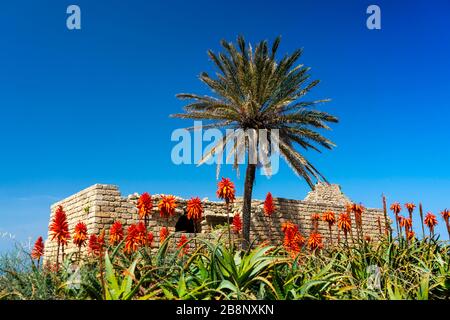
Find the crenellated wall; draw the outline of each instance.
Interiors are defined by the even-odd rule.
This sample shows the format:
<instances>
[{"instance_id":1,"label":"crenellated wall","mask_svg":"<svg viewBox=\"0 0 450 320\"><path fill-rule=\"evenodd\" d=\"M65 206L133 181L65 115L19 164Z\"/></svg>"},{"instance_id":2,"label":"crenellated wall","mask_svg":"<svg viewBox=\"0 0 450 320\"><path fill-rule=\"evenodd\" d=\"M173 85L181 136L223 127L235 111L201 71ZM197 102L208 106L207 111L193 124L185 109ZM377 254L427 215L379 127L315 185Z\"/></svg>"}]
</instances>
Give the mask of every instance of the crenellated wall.
<instances>
[{"instance_id":1,"label":"crenellated wall","mask_svg":"<svg viewBox=\"0 0 450 320\"><path fill-rule=\"evenodd\" d=\"M276 210L269 221L263 212L263 200L252 200L251 239L257 242L268 241L278 245L282 241L281 223L291 221L297 224L301 233L307 238L312 229L311 214L320 213L330 210L337 214L345 211L345 205L352 201L341 192L339 185L331 185L320 183L302 200L296 200L280 198L274 198ZM52 205L49 226L57 206L61 205L66 212L70 230L72 234L75 224L81 221L85 222L88 228L88 234L98 234L104 227L108 240L108 232L110 227L115 220L119 220L126 227L139 221L136 205L139 194L135 193L126 197L122 196L117 186L111 185L96 184ZM224 203L203 199L204 214L198 230L200 236L208 236L215 225L226 223L226 209ZM154 212L149 222L150 231L154 234L153 248L159 247L159 232L162 227L168 225L171 233L175 232L175 224L186 206L186 200L178 197L176 213L170 220L160 218L157 205L161 195L152 195ZM383 210L367 208L362 216L364 234L370 236L373 240L379 237L378 216L383 226L384 219ZM56 254L56 242L50 240L50 232L45 244L45 260L53 259ZM324 240L328 241L329 230L327 222L319 221L319 231L324 236ZM242 198L237 198L231 209L231 216L237 212L241 212L242 204ZM77 250L71 241L65 250L66 255L73 253ZM337 230L335 226L332 230L333 238L337 239ZM182 234L178 232L174 238L179 238ZM192 237L193 233L186 236Z\"/></svg>"}]
</instances>

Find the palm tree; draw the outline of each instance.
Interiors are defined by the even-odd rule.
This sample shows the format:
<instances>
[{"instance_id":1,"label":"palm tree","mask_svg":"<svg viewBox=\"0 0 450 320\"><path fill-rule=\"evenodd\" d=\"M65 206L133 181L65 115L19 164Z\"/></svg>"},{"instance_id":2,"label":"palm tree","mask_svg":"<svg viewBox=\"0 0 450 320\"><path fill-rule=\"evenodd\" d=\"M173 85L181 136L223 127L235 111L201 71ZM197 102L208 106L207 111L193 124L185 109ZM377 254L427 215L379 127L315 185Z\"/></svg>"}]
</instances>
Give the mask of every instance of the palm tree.
<instances>
[{"instance_id":1,"label":"palm tree","mask_svg":"<svg viewBox=\"0 0 450 320\"><path fill-rule=\"evenodd\" d=\"M280 37L276 38L270 50L267 41L261 41L253 51L251 44L248 47L243 37L239 36L237 40L237 46L222 39L221 44L225 51L217 55L209 49L208 55L218 69L216 79L212 78L206 73L201 73L200 78L214 93L215 97L192 94L177 94L178 99L189 100L189 104L184 107L185 113L170 115L174 117L210 121L203 128L255 130L265 129L269 135L274 128L278 130L277 142L280 153L296 174L303 178L312 189L314 185L314 180L328 182L321 173L300 153L295 149L294 143L306 150L311 149L320 152L319 146L330 149L335 145L314 129L330 129L325 122L338 122L337 118L327 113L316 110L314 106L329 99L306 102L302 98L318 84L319 80L309 81L309 68L299 65L295 65L303 50L297 50L277 61L276 53L280 43ZM243 248L249 247L250 239L251 200L256 168L260 163L251 163L247 160L243 202ZM250 153L248 137L238 143L227 134L214 147L204 154L198 165L202 164L211 157L222 152L226 144L233 143L234 167L238 170L237 158ZM191 126L190 130L197 128Z\"/></svg>"}]
</instances>

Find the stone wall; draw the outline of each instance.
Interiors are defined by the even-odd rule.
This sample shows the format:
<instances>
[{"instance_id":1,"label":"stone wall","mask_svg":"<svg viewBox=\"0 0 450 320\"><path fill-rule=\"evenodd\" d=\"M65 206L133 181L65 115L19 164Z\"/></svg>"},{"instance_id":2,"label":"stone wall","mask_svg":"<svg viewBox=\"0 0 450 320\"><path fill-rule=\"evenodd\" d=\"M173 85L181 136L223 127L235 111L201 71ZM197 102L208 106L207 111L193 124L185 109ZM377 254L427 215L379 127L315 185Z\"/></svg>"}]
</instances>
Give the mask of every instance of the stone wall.
<instances>
[{"instance_id":1,"label":"stone wall","mask_svg":"<svg viewBox=\"0 0 450 320\"><path fill-rule=\"evenodd\" d=\"M280 198L273 198L276 209L270 220L263 214L263 200L252 200L251 239L258 243L265 240L279 245L282 241L281 223L291 221L299 226L300 231L306 238L312 230L311 214L320 213L330 210L337 214L345 211L345 205L351 200L343 194L338 185L319 184L302 200L296 200ZM125 229L130 225L139 221L136 205L139 194L136 193L123 198L117 186L96 184L51 206L50 224L57 206L62 205L67 214L70 232L72 233L75 225L81 221L85 222L88 228L88 234L97 234L104 228L108 239L108 232L110 227L115 220L121 221ZM224 203L203 199L204 215L203 219L198 227L199 236L209 236L216 225L226 223L227 215ZM154 238L153 247L157 248L159 244L159 233L161 228L168 225L171 233L175 232L175 224L186 206L186 200L178 197L176 214L168 220L160 218L157 205L161 195L152 195L154 212L149 222L150 231L153 232ZM377 239L379 232L377 219L379 217L383 226L384 219L383 210L367 208L363 215L363 231L373 239ZM56 256L56 242L50 240L50 232L45 244L45 260L52 259ZM328 241L329 230L327 222L319 221L319 231L324 236L324 240ZM241 212L242 204L242 198L237 198L231 209L230 219L236 212ZM66 255L77 251L71 241L65 250ZM333 227L332 232L333 238L337 239L337 228ZM175 236L176 240L182 234L178 232ZM189 238L194 234L186 234Z\"/></svg>"}]
</instances>

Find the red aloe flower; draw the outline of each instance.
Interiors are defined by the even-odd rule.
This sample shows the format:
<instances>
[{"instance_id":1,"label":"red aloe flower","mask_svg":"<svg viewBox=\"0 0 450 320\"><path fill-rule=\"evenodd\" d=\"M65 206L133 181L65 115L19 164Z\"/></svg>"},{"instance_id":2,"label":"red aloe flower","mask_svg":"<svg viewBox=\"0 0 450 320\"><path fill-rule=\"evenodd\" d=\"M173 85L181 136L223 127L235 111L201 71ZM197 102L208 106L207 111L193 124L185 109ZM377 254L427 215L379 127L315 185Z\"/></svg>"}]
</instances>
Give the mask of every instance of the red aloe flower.
<instances>
[{"instance_id":1,"label":"red aloe flower","mask_svg":"<svg viewBox=\"0 0 450 320\"><path fill-rule=\"evenodd\" d=\"M450 239L450 220L449 222L450 215L450 211L446 209L441 212L441 216L442 216L446 224L447 229L449 236Z\"/></svg>"},{"instance_id":2,"label":"red aloe flower","mask_svg":"<svg viewBox=\"0 0 450 320\"><path fill-rule=\"evenodd\" d=\"M80 250L81 247L86 245L86 242L88 238L87 233L87 227L85 223L81 222L77 223L74 229L74 233L73 242Z\"/></svg>"},{"instance_id":3,"label":"red aloe flower","mask_svg":"<svg viewBox=\"0 0 450 320\"><path fill-rule=\"evenodd\" d=\"M351 205L351 211L354 213L355 217L356 228L359 240L363 238L362 221L362 213L364 212L365 208L360 204L355 204L355 203Z\"/></svg>"},{"instance_id":4,"label":"red aloe flower","mask_svg":"<svg viewBox=\"0 0 450 320\"><path fill-rule=\"evenodd\" d=\"M242 229L242 222L239 213L236 213L233 218L232 224L233 232L236 232L234 233L239 234Z\"/></svg>"},{"instance_id":5,"label":"red aloe flower","mask_svg":"<svg viewBox=\"0 0 450 320\"><path fill-rule=\"evenodd\" d=\"M109 242L111 246L117 245L119 243L123 240L124 236L123 226L122 225L120 221L115 221L112 225L109 232Z\"/></svg>"},{"instance_id":6,"label":"red aloe flower","mask_svg":"<svg viewBox=\"0 0 450 320\"><path fill-rule=\"evenodd\" d=\"M126 254L130 254L138 250L139 246L138 240L138 234L137 225L135 224L131 224L127 229L127 233L125 238L125 242L124 251Z\"/></svg>"},{"instance_id":7,"label":"red aloe flower","mask_svg":"<svg viewBox=\"0 0 450 320\"><path fill-rule=\"evenodd\" d=\"M322 249L323 247L322 237L320 233L316 232L312 232L314 233L311 233L309 238L308 239L308 246L310 250Z\"/></svg>"},{"instance_id":8,"label":"red aloe flower","mask_svg":"<svg viewBox=\"0 0 450 320\"><path fill-rule=\"evenodd\" d=\"M318 224L321 217L320 218L320 214L316 213L315 213L311 215L312 224L313 228L313 232L317 232L318 228Z\"/></svg>"},{"instance_id":9,"label":"red aloe flower","mask_svg":"<svg viewBox=\"0 0 450 320\"><path fill-rule=\"evenodd\" d=\"M414 231L411 231L407 232L407 237L408 241L410 241L415 238L415 233Z\"/></svg>"},{"instance_id":10,"label":"red aloe flower","mask_svg":"<svg viewBox=\"0 0 450 320\"><path fill-rule=\"evenodd\" d=\"M332 226L335 224L336 220L334 212L330 211L328 211L324 213L322 217L322 220L328 223L329 229L329 242L332 243Z\"/></svg>"},{"instance_id":11,"label":"red aloe flower","mask_svg":"<svg viewBox=\"0 0 450 320\"><path fill-rule=\"evenodd\" d=\"M436 217L433 213L429 212L428 212L425 218L424 222L430 230L430 235L431 237L434 233L434 228L438 223Z\"/></svg>"},{"instance_id":12,"label":"red aloe flower","mask_svg":"<svg viewBox=\"0 0 450 320\"><path fill-rule=\"evenodd\" d=\"M337 222L338 230L341 231L341 229L344 233L346 243L348 243L348 239L347 236L348 232L351 232L351 224L352 224L351 220L350 213L341 213L338 218L338 224Z\"/></svg>"},{"instance_id":13,"label":"red aloe flower","mask_svg":"<svg viewBox=\"0 0 450 320\"><path fill-rule=\"evenodd\" d=\"M148 232L147 237L147 245L150 246L152 245L154 237L152 232Z\"/></svg>"},{"instance_id":14,"label":"red aloe flower","mask_svg":"<svg viewBox=\"0 0 450 320\"><path fill-rule=\"evenodd\" d=\"M160 216L163 217L169 218L171 216L175 214L175 209L177 206L176 202L176 198L172 195L163 196L165 195L161 196L161 199L158 204L158 207L160 211Z\"/></svg>"},{"instance_id":15,"label":"red aloe flower","mask_svg":"<svg viewBox=\"0 0 450 320\"><path fill-rule=\"evenodd\" d=\"M400 203L396 202L391 205L390 208L393 212L395 216L395 220L396 224L397 234L400 235L401 230L399 229L399 225L400 221L399 214L401 211L401 207Z\"/></svg>"},{"instance_id":16,"label":"red aloe flower","mask_svg":"<svg viewBox=\"0 0 450 320\"><path fill-rule=\"evenodd\" d=\"M88 250L90 254L97 255L97 257L100 253L100 247L98 241L97 235L93 234L91 234L89 238L88 246Z\"/></svg>"},{"instance_id":17,"label":"red aloe flower","mask_svg":"<svg viewBox=\"0 0 450 320\"><path fill-rule=\"evenodd\" d=\"M197 221L201 220L203 211L203 207L200 198L196 197L195 198L191 198L187 203L187 218L192 220Z\"/></svg>"},{"instance_id":18,"label":"red aloe flower","mask_svg":"<svg viewBox=\"0 0 450 320\"><path fill-rule=\"evenodd\" d=\"M52 238L50 239L52 240L56 239L58 243L62 245L66 245L70 237L66 213L64 211L62 206L58 206L55 213L54 217L50 226L50 230Z\"/></svg>"},{"instance_id":19,"label":"red aloe flower","mask_svg":"<svg viewBox=\"0 0 450 320\"><path fill-rule=\"evenodd\" d=\"M322 220L326 222L331 226L334 225L334 224L336 221L334 212L330 211L328 211L324 213L322 217Z\"/></svg>"},{"instance_id":20,"label":"red aloe flower","mask_svg":"<svg viewBox=\"0 0 450 320\"><path fill-rule=\"evenodd\" d=\"M232 203L235 199L235 187L233 183L227 178L222 178L222 179L218 184L218 188L216 193L218 198L223 199L228 205L228 203Z\"/></svg>"},{"instance_id":21,"label":"red aloe flower","mask_svg":"<svg viewBox=\"0 0 450 320\"><path fill-rule=\"evenodd\" d=\"M189 244L187 244L188 240L186 236L183 233L177 245L177 248L180 249L182 248L179 255L181 256L188 253L189 249Z\"/></svg>"},{"instance_id":22,"label":"red aloe flower","mask_svg":"<svg viewBox=\"0 0 450 320\"><path fill-rule=\"evenodd\" d=\"M273 200L272 194L269 191L266 196L266 198L264 202L264 214L267 216L271 216L275 211L275 206Z\"/></svg>"},{"instance_id":23,"label":"red aloe flower","mask_svg":"<svg viewBox=\"0 0 450 320\"><path fill-rule=\"evenodd\" d=\"M298 229L298 226L289 221L288 222L282 223L281 227L282 231L284 234L284 238L283 245L287 251L291 253L293 256L299 253L301 249L305 242L305 240L301 235Z\"/></svg>"},{"instance_id":24,"label":"red aloe flower","mask_svg":"<svg viewBox=\"0 0 450 320\"><path fill-rule=\"evenodd\" d=\"M232 243L231 236L231 230L229 222L230 220L230 213L229 204L233 202L235 199L235 187L233 183L227 178L222 178L222 179L218 184L218 188L216 192L217 197L224 200L225 201L227 216L227 223L229 246L231 247Z\"/></svg>"},{"instance_id":25,"label":"red aloe flower","mask_svg":"<svg viewBox=\"0 0 450 320\"><path fill-rule=\"evenodd\" d=\"M338 220L338 228L343 231L346 232L350 232L351 230L351 219L349 214L347 213L343 213L339 215Z\"/></svg>"},{"instance_id":26,"label":"red aloe flower","mask_svg":"<svg viewBox=\"0 0 450 320\"><path fill-rule=\"evenodd\" d=\"M139 222L136 226L135 240L138 245L141 246L145 246L147 243L147 231L146 227L143 222Z\"/></svg>"},{"instance_id":27,"label":"red aloe flower","mask_svg":"<svg viewBox=\"0 0 450 320\"><path fill-rule=\"evenodd\" d=\"M407 203L406 202L405 207L408 210L409 216L412 220L412 214L416 206L414 203Z\"/></svg>"},{"instance_id":28,"label":"red aloe flower","mask_svg":"<svg viewBox=\"0 0 450 320\"><path fill-rule=\"evenodd\" d=\"M97 243L99 247L100 252L102 251L105 245L105 231L103 228L101 232L100 233L100 234L97 239Z\"/></svg>"},{"instance_id":29,"label":"red aloe flower","mask_svg":"<svg viewBox=\"0 0 450 320\"><path fill-rule=\"evenodd\" d=\"M32 250L31 254L31 258L39 261L40 259L44 254L44 245L43 238L40 236L36 241Z\"/></svg>"},{"instance_id":30,"label":"red aloe flower","mask_svg":"<svg viewBox=\"0 0 450 320\"><path fill-rule=\"evenodd\" d=\"M169 231L168 228L164 227L162 227L160 231L160 244L161 244L166 240L169 235Z\"/></svg>"},{"instance_id":31,"label":"red aloe flower","mask_svg":"<svg viewBox=\"0 0 450 320\"><path fill-rule=\"evenodd\" d=\"M138 223L130 225L127 230L127 234L125 240L125 245L124 249L125 253L129 254L138 251L139 247L144 246L148 244L148 238L147 229L142 221Z\"/></svg>"},{"instance_id":32,"label":"red aloe flower","mask_svg":"<svg viewBox=\"0 0 450 320\"><path fill-rule=\"evenodd\" d=\"M67 243L70 238L69 228L68 225L66 213L64 211L62 206L58 206L55 213L54 217L50 226L50 232L52 237L51 240L57 239L57 257L56 266L59 267L59 251L60 245L62 248L62 257L64 260L64 247Z\"/></svg>"},{"instance_id":33,"label":"red aloe flower","mask_svg":"<svg viewBox=\"0 0 450 320\"><path fill-rule=\"evenodd\" d=\"M403 221L403 227L404 227L406 232L409 232L412 228L412 219L410 218L404 218Z\"/></svg>"},{"instance_id":34,"label":"red aloe flower","mask_svg":"<svg viewBox=\"0 0 450 320\"><path fill-rule=\"evenodd\" d=\"M137 204L138 211L140 219L144 219L145 223L152 213L153 205L152 199L150 194L146 192L139 197Z\"/></svg>"},{"instance_id":35,"label":"red aloe flower","mask_svg":"<svg viewBox=\"0 0 450 320\"><path fill-rule=\"evenodd\" d=\"M442 218L447 222L449 221L450 215L450 211L446 209L442 211L441 214Z\"/></svg>"},{"instance_id":36,"label":"red aloe flower","mask_svg":"<svg viewBox=\"0 0 450 320\"><path fill-rule=\"evenodd\" d=\"M369 243L371 242L372 238L368 235L365 236L365 241Z\"/></svg>"},{"instance_id":37,"label":"red aloe flower","mask_svg":"<svg viewBox=\"0 0 450 320\"><path fill-rule=\"evenodd\" d=\"M406 218L400 215L399 214L398 219L400 228L403 228L405 225L405 220Z\"/></svg>"},{"instance_id":38,"label":"red aloe flower","mask_svg":"<svg viewBox=\"0 0 450 320\"><path fill-rule=\"evenodd\" d=\"M391 205L390 210L392 210L396 216L401 212L401 207L400 203L396 202Z\"/></svg>"}]
</instances>

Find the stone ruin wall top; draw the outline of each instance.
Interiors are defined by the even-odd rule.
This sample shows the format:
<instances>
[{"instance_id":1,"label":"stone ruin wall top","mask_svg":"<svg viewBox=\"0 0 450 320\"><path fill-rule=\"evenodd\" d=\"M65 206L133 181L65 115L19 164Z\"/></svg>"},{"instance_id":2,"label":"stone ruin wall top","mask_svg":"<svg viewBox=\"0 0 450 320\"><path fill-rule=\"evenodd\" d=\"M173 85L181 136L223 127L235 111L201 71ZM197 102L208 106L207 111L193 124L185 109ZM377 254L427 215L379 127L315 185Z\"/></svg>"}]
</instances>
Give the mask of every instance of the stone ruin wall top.
<instances>
[{"instance_id":1,"label":"stone ruin wall top","mask_svg":"<svg viewBox=\"0 0 450 320\"><path fill-rule=\"evenodd\" d=\"M311 214L324 212L330 210L338 214L345 210L345 205L352 201L344 195L338 185L321 183L316 185L314 189L308 193L304 200L297 200L281 198L274 198L274 203L277 209L269 223L263 212L263 200L252 200L251 237L258 242L269 241L275 244L280 244L282 240L281 224L288 220L297 224L301 233L306 236L312 231ZM76 222L82 221L86 223L88 230L88 234L97 234L104 228L107 235L110 227L115 220L122 221L124 228L139 221L136 205L139 194L136 193L123 198L116 185L96 184L52 205L49 226L57 206L62 205L67 214L69 230L72 234ZM203 200L204 216L199 226L200 235L208 236L215 225L226 222L226 210L223 202ZM170 232L175 232L175 223L183 212L187 200L177 197L178 206L175 216L168 221L159 217L157 206L160 195L152 195L154 208L154 213L149 222L149 226L154 235L153 247L159 247L159 232L162 227L168 225ZM378 220L384 221L383 210L367 208L363 216L363 233L375 239L379 235ZM50 240L49 233L45 245L45 258L47 259L56 255L56 242ZM329 233L328 225L322 220L319 224L319 230L327 241ZM231 209L232 214L242 211L242 198L237 198ZM70 241L65 250L66 255L78 251ZM337 231L333 229L332 236L337 238ZM180 237L182 233L176 233L175 238ZM192 233L186 236L193 237Z\"/></svg>"}]
</instances>

